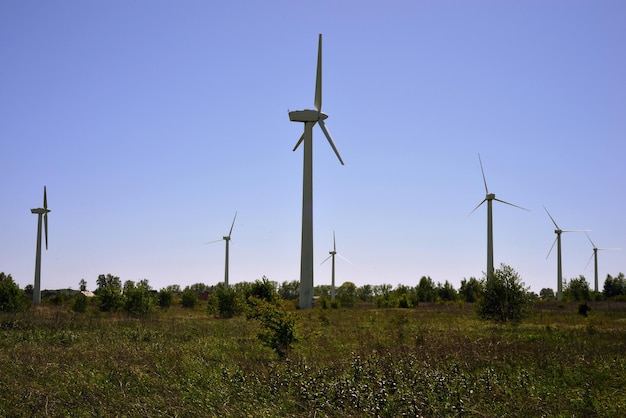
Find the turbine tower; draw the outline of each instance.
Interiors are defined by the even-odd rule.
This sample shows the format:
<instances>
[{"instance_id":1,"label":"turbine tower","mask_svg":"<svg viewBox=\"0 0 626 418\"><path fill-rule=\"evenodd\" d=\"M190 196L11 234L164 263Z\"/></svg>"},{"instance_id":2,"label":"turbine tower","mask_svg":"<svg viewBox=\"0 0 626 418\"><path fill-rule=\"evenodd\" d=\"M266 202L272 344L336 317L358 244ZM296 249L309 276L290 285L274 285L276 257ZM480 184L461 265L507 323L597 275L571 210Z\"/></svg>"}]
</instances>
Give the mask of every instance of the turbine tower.
<instances>
[{"instance_id":1,"label":"turbine tower","mask_svg":"<svg viewBox=\"0 0 626 418\"><path fill-rule=\"evenodd\" d=\"M323 132L342 165L344 163L324 122L328 116L321 112L322 102L322 34L319 35L316 81L314 102L315 110L302 110L289 112L290 121L304 123L304 132L293 149L294 152L303 141L304 143L303 185L302 230L301 253L300 285L299 308L304 309L312 309L313 295L313 221L312 168L312 152L313 126L318 123Z\"/></svg>"},{"instance_id":2,"label":"turbine tower","mask_svg":"<svg viewBox=\"0 0 626 418\"><path fill-rule=\"evenodd\" d=\"M33 301L35 305L39 305L41 301L41 246L42 224L42 217L44 225L46 250L48 249L48 214L51 210L47 209L47 199L46 186L44 186L43 208L31 209L31 213L38 215L37 243L36 250L36 259L34 283Z\"/></svg>"},{"instance_id":3,"label":"turbine tower","mask_svg":"<svg viewBox=\"0 0 626 418\"><path fill-rule=\"evenodd\" d=\"M598 290L598 263L597 254L599 250L619 250L619 248L597 248L587 233L585 231L585 233L593 248L593 252L586 266L586 268L593 257L594 261L594 290L597 294Z\"/></svg>"},{"instance_id":4,"label":"turbine tower","mask_svg":"<svg viewBox=\"0 0 626 418\"><path fill-rule=\"evenodd\" d=\"M328 259L331 259L332 270L331 277L332 277L331 284L331 301L335 301L335 255L338 255L345 260L349 262L346 258L337 253L336 248L335 233L333 230L333 251L329 251L329 256L320 264L324 264Z\"/></svg>"},{"instance_id":5,"label":"turbine tower","mask_svg":"<svg viewBox=\"0 0 626 418\"><path fill-rule=\"evenodd\" d=\"M561 238L561 233L566 232L584 232L587 230L561 230L556 223L554 219L550 214L545 206L544 207L546 212L554 224L556 229L554 230L556 237L550 249L546 258L547 259L551 252L554 247L555 243L557 244L557 301L562 301L562 284L563 282L562 277Z\"/></svg>"},{"instance_id":6,"label":"turbine tower","mask_svg":"<svg viewBox=\"0 0 626 418\"><path fill-rule=\"evenodd\" d=\"M218 242L224 240L225 242L225 262L224 285L227 290L228 289L229 283L229 243L233 229L237 214L236 212L228 234L227 236L223 236L223 238L218 240L208 242L207 244Z\"/></svg>"},{"instance_id":7,"label":"turbine tower","mask_svg":"<svg viewBox=\"0 0 626 418\"><path fill-rule=\"evenodd\" d=\"M486 274L488 278L493 274L494 270L493 243L493 234L492 211L492 203L494 200L512 206L528 211L530 210L524 208L499 199L497 199L493 193L489 193L481 159L479 154L478 154L482 175L486 192L486 197L474 208L470 214L477 210L484 202L487 202L487 267Z\"/></svg>"}]
</instances>

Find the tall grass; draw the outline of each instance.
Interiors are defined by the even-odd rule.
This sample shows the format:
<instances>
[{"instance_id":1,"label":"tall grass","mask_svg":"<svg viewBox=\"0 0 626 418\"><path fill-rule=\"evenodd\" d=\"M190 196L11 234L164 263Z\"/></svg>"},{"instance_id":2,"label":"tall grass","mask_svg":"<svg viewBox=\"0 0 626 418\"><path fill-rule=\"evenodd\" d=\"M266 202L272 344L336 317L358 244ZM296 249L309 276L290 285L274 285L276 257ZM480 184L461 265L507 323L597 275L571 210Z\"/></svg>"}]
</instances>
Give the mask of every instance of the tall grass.
<instances>
[{"instance_id":1,"label":"tall grass","mask_svg":"<svg viewBox=\"0 0 626 418\"><path fill-rule=\"evenodd\" d=\"M208 316L202 306L192 310L177 307L139 319L120 314L108 314L90 310L84 315L59 307L43 307L22 313L0 315L0 416L347 416L623 416L626 404L626 313L617 306L592 305L589 318L576 314L576 306L546 305L522 325L497 325L478 320L471 304L435 305L410 309L381 309L367 308L296 311L298 342L283 360L257 338L260 323L240 317L219 319Z\"/></svg>"}]
</instances>

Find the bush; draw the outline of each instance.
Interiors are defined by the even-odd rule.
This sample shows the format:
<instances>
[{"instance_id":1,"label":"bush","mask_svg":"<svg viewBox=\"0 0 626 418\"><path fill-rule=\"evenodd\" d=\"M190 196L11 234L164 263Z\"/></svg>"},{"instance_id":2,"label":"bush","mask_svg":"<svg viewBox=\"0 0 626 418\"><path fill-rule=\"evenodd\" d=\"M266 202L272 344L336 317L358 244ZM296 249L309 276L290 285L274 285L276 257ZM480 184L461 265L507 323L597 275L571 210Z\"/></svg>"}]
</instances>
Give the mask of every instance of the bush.
<instances>
[{"instance_id":1,"label":"bush","mask_svg":"<svg viewBox=\"0 0 626 418\"><path fill-rule=\"evenodd\" d=\"M181 303L183 307L192 309L197 305L198 301L198 294L194 291L188 288L182 292L182 294Z\"/></svg>"},{"instance_id":2,"label":"bush","mask_svg":"<svg viewBox=\"0 0 626 418\"><path fill-rule=\"evenodd\" d=\"M278 298L278 294L273 284L264 276L261 280L257 280L246 289L245 294L247 300L252 297L267 301L268 302L275 302Z\"/></svg>"},{"instance_id":3,"label":"bush","mask_svg":"<svg viewBox=\"0 0 626 418\"><path fill-rule=\"evenodd\" d=\"M154 300L150 291L141 285L137 287L128 287L124 294L124 308L129 314L139 316L147 316L154 308Z\"/></svg>"},{"instance_id":4,"label":"bush","mask_svg":"<svg viewBox=\"0 0 626 418\"><path fill-rule=\"evenodd\" d=\"M236 315L241 312L241 303L238 296L237 292L232 288L226 288L223 286L219 286L216 293L215 297L217 302L217 311L220 317L225 318L230 318Z\"/></svg>"},{"instance_id":5,"label":"bush","mask_svg":"<svg viewBox=\"0 0 626 418\"><path fill-rule=\"evenodd\" d=\"M99 301L99 310L105 312L114 312L120 310L124 304L124 298L122 295L119 287L115 285L108 285L98 289L97 297Z\"/></svg>"},{"instance_id":6,"label":"bush","mask_svg":"<svg viewBox=\"0 0 626 418\"><path fill-rule=\"evenodd\" d=\"M166 310L171 306L173 299L173 292L165 288L160 290L157 296L157 302L159 307Z\"/></svg>"},{"instance_id":7,"label":"bush","mask_svg":"<svg viewBox=\"0 0 626 418\"><path fill-rule=\"evenodd\" d=\"M88 298L82 293L77 293L71 301L71 306L73 311L76 312L81 313L85 313L87 309L88 302Z\"/></svg>"},{"instance_id":8,"label":"bush","mask_svg":"<svg viewBox=\"0 0 626 418\"><path fill-rule=\"evenodd\" d=\"M0 311L7 312L11 312L20 311L26 309L30 304L28 297L24 291L20 289L18 285L13 280L10 274L6 275L2 271L0 274Z\"/></svg>"},{"instance_id":9,"label":"bush","mask_svg":"<svg viewBox=\"0 0 626 418\"><path fill-rule=\"evenodd\" d=\"M278 354L280 358L284 358L293 345L297 340L295 333L296 321L292 313L286 311L280 307L273 303L269 303L256 298L257 303L254 308L248 315L248 319L257 319L264 328L257 336L265 345L271 348Z\"/></svg>"},{"instance_id":10,"label":"bush","mask_svg":"<svg viewBox=\"0 0 626 418\"><path fill-rule=\"evenodd\" d=\"M509 266L501 263L501 268L494 271L493 274L487 277L484 282L484 288L482 296L478 304L478 313L481 318L502 322L510 321L515 322L519 322L529 314L531 306L528 290L515 270Z\"/></svg>"}]
</instances>

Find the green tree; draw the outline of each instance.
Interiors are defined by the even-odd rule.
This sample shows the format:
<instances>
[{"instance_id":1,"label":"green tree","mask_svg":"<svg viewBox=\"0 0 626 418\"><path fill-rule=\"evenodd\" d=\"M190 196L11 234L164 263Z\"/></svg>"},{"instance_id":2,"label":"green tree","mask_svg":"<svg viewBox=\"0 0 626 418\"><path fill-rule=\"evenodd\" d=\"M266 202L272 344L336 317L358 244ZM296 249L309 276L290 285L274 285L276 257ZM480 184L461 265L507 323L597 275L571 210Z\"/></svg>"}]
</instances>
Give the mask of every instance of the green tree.
<instances>
[{"instance_id":1,"label":"green tree","mask_svg":"<svg viewBox=\"0 0 626 418\"><path fill-rule=\"evenodd\" d=\"M79 283L79 288L81 292L87 290L87 283L85 279L83 278L82 278Z\"/></svg>"},{"instance_id":2,"label":"green tree","mask_svg":"<svg viewBox=\"0 0 626 418\"><path fill-rule=\"evenodd\" d=\"M257 280L248 287L245 292L245 296L246 300L250 298L255 298L267 301L272 303L278 300L278 294L275 286L267 277L263 276L261 280Z\"/></svg>"},{"instance_id":3,"label":"green tree","mask_svg":"<svg viewBox=\"0 0 626 418\"><path fill-rule=\"evenodd\" d=\"M120 278L116 276L109 274L100 274L96 282L98 290L109 286L117 288L121 290L122 286L122 283Z\"/></svg>"},{"instance_id":4,"label":"green tree","mask_svg":"<svg viewBox=\"0 0 626 418\"><path fill-rule=\"evenodd\" d=\"M579 278L575 278L566 283L563 290L563 296L565 300L578 301L587 301L591 300L591 293L589 285L584 276L580 275Z\"/></svg>"},{"instance_id":5,"label":"green tree","mask_svg":"<svg viewBox=\"0 0 626 418\"><path fill-rule=\"evenodd\" d=\"M610 298L615 296L624 295L626 292L626 280L623 273L619 273L617 277L613 277L608 273L604 283L603 289L603 293L606 298Z\"/></svg>"},{"instance_id":6,"label":"green tree","mask_svg":"<svg viewBox=\"0 0 626 418\"><path fill-rule=\"evenodd\" d=\"M223 284L217 285L217 289L214 296L216 301L217 311L220 317L225 318L230 318L242 312L244 303L240 297L240 293L235 290L232 286L227 288Z\"/></svg>"},{"instance_id":7,"label":"green tree","mask_svg":"<svg viewBox=\"0 0 626 418\"><path fill-rule=\"evenodd\" d=\"M193 290L189 288L186 288L182 293L181 302L182 306L186 308L190 308L192 309L197 305L198 301L198 293Z\"/></svg>"},{"instance_id":8,"label":"green tree","mask_svg":"<svg viewBox=\"0 0 626 418\"><path fill-rule=\"evenodd\" d=\"M417 289L418 296L420 302L435 302L437 299L437 292L436 287L434 282L431 278L426 276L422 276L419 282Z\"/></svg>"},{"instance_id":9,"label":"green tree","mask_svg":"<svg viewBox=\"0 0 626 418\"><path fill-rule=\"evenodd\" d=\"M337 297L342 307L352 307L356 304L357 300L357 288L355 284L351 282L344 282L337 290Z\"/></svg>"},{"instance_id":10,"label":"green tree","mask_svg":"<svg viewBox=\"0 0 626 418\"><path fill-rule=\"evenodd\" d=\"M291 313L286 311L281 307L274 303L270 303L260 299L256 299L257 302L252 310L247 315L248 319L255 319L259 321L263 327L262 331L257 334L258 338L267 346L271 348L278 354L280 358L284 358L288 353L292 346L297 341L296 334L296 321L295 316Z\"/></svg>"},{"instance_id":11,"label":"green tree","mask_svg":"<svg viewBox=\"0 0 626 418\"><path fill-rule=\"evenodd\" d=\"M18 285L13 280L11 274L5 275L5 272L0 272L0 311L5 312L11 312L20 311L26 309L30 304L28 297L24 291L20 289Z\"/></svg>"},{"instance_id":12,"label":"green tree","mask_svg":"<svg viewBox=\"0 0 626 418\"><path fill-rule=\"evenodd\" d=\"M500 322L519 322L529 314L531 307L531 302L528 291L517 272L511 267L502 263L500 269L496 269L493 273L484 280L484 290L481 298L478 304L478 312L480 317L484 319L488 319Z\"/></svg>"},{"instance_id":13,"label":"green tree","mask_svg":"<svg viewBox=\"0 0 626 418\"><path fill-rule=\"evenodd\" d=\"M447 301L456 301L458 298L458 294L455 288L446 280L442 286L439 282L436 289L437 291L437 295L440 300Z\"/></svg>"},{"instance_id":14,"label":"green tree","mask_svg":"<svg viewBox=\"0 0 626 418\"><path fill-rule=\"evenodd\" d=\"M284 281L278 289L278 293L282 299L287 300L293 300L298 299L299 295L299 281L295 280L291 281Z\"/></svg>"},{"instance_id":15,"label":"green tree","mask_svg":"<svg viewBox=\"0 0 626 418\"><path fill-rule=\"evenodd\" d=\"M129 314L137 316L146 316L154 310L155 301L151 291L143 285L136 286L133 284L126 287L123 295L124 299L124 308Z\"/></svg>"},{"instance_id":16,"label":"green tree","mask_svg":"<svg viewBox=\"0 0 626 418\"><path fill-rule=\"evenodd\" d=\"M85 313L87 309L88 303L88 298L82 293L78 293L72 298L71 303L71 307L74 312Z\"/></svg>"},{"instance_id":17,"label":"green tree","mask_svg":"<svg viewBox=\"0 0 626 418\"><path fill-rule=\"evenodd\" d=\"M540 290L540 294L539 296L541 300L548 301L555 300L555 297L554 290L550 288L543 288Z\"/></svg>"},{"instance_id":18,"label":"green tree","mask_svg":"<svg viewBox=\"0 0 626 418\"><path fill-rule=\"evenodd\" d=\"M98 287L97 296L99 303L99 310L105 312L114 312L119 310L123 307L124 303L124 298L121 292L120 286L113 284L102 287Z\"/></svg>"},{"instance_id":19,"label":"green tree","mask_svg":"<svg viewBox=\"0 0 626 418\"><path fill-rule=\"evenodd\" d=\"M157 296L157 302L160 308L168 310L167 309L171 306L173 299L173 293L167 288L165 288L160 290Z\"/></svg>"},{"instance_id":20,"label":"green tree","mask_svg":"<svg viewBox=\"0 0 626 418\"><path fill-rule=\"evenodd\" d=\"M479 280L474 277L470 277L470 280L462 279L459 291L460 296L464 301L469 303L473 303L478 301L483 291L483 284Z\"/></svg>"}]
</instances>

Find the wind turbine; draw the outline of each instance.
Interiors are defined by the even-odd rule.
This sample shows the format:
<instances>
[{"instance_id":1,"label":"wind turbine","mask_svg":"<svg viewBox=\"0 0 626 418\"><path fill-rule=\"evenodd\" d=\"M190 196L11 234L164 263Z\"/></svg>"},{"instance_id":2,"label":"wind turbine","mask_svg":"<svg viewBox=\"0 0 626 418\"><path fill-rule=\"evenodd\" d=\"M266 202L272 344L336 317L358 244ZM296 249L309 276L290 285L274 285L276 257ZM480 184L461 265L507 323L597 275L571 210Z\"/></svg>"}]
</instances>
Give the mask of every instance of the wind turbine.
<instances>
[{"instance_id":1,"label":"wind turbine","mask_svg":"<svg viewBox=\"0 0 626 418\"><path fill-rule=\"evenodd\" d=\"M36 256L36 261L34 283L33 302L37 305L39 305L41 301L41 251L42 219L43 217L44 225L45 237L46 251L48 248L48 214L51 210L47 209L47 199L46 186L44 186L43 208L31 209L31 213L38 215L37 243Z\"/></svg>"},{"instance_id":2,"label":"wind turbine","mask_svg":"<svg viewBox=\"0 0 626 418\"><path fill-rule=\"evenodd\" d=\"M207 242L206 244L214 243L223 240L225 241L225 264L224 285L227 290L229 283L229 243L236 218L238 212L236 212L228 234L227 236L222 237L224 238L213 241Z\"/></svg>"},{"instance_id":3,"label":"wind turbine","mask_svg":"<svg viewBox=\"0 0 626 418\"><path fill-rule=\"evenodd\" d=\"M488 277L492 275L494 271L493 244L493 234L492 211L492 204L493 200L528 211L530 210L524 208L496 198L494 193L489 193L482 163L480 156L480 153L478 156L486 192L486 196L470 213L470 215L480 207L485 202L487 202L487 269L486 273Z\"/></svg>"},{"instance_id":4,"label":"wind turbine","mask_svg":"<svg viewBox=\"0 0 626 418\"><path fill-rule=\"evenodd\" d=\"M598 265L597 254L599 250L619 250L619 248L597 248L587 233L585 231L585 234L590 242L593 248L593 252L587 263L586 268L593 257L594 259L594 291L598 293Z\"/></svg>"},{"instance_id":5,"label":"wind turbine","mask_svg":"<svg viewBox=\"0 0 626 418\"><path fill-rule=\"evenodd\" d=\"M312 309L313 295L313 227L312 164L313 126L318 123L323 132L342 165L345 165L324 122L328 116L321 112L322 100L322 33L319 37L315 93L314 102L315 110L302 110L289 112L290 121L304 123L304 132L293 149L294 152L303 141L304 143L303 193L301 259L299 308L304 309Z\"/></svg>"},{"instance_id":6,"label":"wind turbine","mask_svg":"<svg viewBox=\"0 0 626 418\"><path fill-rule=\"evenodd\" d=\"M349 262L346 258L337 253L336 248L335 233L333 230L333 251L329 251L329 256L320 264L324 264L328 259L331 259L332 265L332 269L331 294L331 300L335 300L335 255L338 255L345 260Z\"/></svg>"},{"instance_id":7,"label":"wind turbine","mask_svg":"<svg viewBox=\"0 0 626 418\"><path fill-rule=\"evenodd\" d=\"M550 214L545 206L544 207L546 212L552 221L556 228L555 231L556 237L550 249L546 258L547 260L556 242L557 244L557 301L561 301L562 297L562 270L561 247L561 233L566 232L584 232L587 230L561 230L556 223L554 219Z\"/></svg>"}]
</instances>

